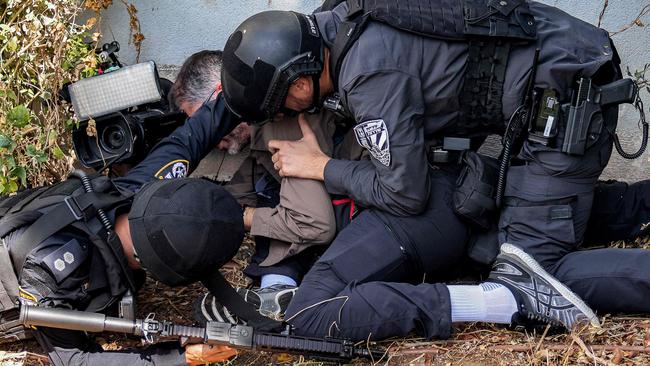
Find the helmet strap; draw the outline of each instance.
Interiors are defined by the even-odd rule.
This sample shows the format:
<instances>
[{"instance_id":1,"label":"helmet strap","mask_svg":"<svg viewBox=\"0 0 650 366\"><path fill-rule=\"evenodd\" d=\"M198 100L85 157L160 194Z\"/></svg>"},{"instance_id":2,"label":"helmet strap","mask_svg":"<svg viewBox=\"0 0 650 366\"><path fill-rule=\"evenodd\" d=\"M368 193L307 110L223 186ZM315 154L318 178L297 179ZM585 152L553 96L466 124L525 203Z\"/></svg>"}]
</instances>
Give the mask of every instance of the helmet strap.
<instances>
[{"instance_id":1,"label":"helmet strap","mask_svg":"<svg viewBox=\"0 0 650 366\"><path fill-rule=\"evenodd\" d=\"M320 96L320 73L312 74L313 85L313 89L312 104L309 109L305 111L310 114L315 114L319 112L321 107Z\"/></svg>"}]
</instances>

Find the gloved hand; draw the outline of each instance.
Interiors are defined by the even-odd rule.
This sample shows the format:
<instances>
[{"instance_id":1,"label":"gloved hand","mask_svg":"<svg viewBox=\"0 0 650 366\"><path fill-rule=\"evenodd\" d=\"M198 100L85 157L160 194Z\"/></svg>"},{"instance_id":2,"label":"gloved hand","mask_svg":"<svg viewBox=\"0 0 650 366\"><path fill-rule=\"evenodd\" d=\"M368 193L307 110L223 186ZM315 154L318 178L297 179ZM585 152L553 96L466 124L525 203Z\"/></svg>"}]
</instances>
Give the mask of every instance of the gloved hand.
<instances>
[{"instance_id":1,"label":"gloved hand","mask_svg":"<svg viewBox=\"0 0 650 366\"><path fill-rule=\"evenodd\" d=\"M227 346L218 345L196 344L185 346L185 359L188 366L193 366L226 361L237 354L236 350Z\"/></svg>"}]
</instances>

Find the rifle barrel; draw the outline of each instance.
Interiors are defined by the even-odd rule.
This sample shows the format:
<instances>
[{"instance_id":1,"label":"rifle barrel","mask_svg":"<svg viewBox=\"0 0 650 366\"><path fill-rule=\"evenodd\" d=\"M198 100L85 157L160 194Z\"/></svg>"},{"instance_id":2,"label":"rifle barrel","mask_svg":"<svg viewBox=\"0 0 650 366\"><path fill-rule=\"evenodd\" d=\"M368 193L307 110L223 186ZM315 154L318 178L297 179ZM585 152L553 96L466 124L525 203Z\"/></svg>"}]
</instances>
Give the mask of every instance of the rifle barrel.
<instances>
[{"instance_id":1,"label":"rifle barrel","mask_svg":"<svg viewBox=\"0 0 650 366\"><path fill-rule=\"evenodd\" d=\"M85 312L73 310L54 308L48 308L32 306L21 306L19 321L26 326L38 326L80 331L95 332L101 332L106 331L127 333L136 335L140 333L137 322L133 320L112 317L108 317L99 313Z\"/></svg>"}]
</instances>

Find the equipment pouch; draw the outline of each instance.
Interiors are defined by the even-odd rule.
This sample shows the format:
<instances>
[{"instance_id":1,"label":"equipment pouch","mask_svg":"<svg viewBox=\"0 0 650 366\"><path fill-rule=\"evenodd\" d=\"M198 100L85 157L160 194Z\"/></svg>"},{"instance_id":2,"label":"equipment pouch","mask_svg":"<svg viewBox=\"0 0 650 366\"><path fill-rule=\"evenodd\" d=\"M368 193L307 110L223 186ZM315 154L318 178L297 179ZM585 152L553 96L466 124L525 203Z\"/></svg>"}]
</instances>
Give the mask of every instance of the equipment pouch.
<instances>
[{"instance_id":1,"label":"equipment pouch","mask_svg":"<svg viewBox=\"0 0 650 366\"><path fill-rule=\"evenodd\" d=\"M493 218L496 208L495 198L498 175L498 168L499 164L497 159L476 153L476 152L469 150L463 153L462 160L464 165L458 178L453 196L454 209L457 214L472 223L484 229L488 229Z\"/></svg>"}]
</instances>

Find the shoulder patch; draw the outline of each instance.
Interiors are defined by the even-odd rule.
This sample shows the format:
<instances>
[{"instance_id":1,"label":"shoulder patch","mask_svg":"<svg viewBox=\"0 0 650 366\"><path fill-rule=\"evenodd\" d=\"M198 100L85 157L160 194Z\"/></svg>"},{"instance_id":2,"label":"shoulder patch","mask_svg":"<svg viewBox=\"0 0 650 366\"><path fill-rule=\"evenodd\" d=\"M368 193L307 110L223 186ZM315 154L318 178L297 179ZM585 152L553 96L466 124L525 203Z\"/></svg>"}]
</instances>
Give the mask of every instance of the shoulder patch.
<instances>
[{"instance_id":1,"label":"shoulder patch","mask_svg":"<svg viewBox=\"0 0 650 366\"><path fill-rule=\"evenodd\" d=\"M188 173L189 167L189 161L185 160L175 160L168 163L161 168L155 175L156 179L173 179L186 177Z\"/></svg>"},{"instance_id":2,"label":"shoulder patch","mask_svg":"<svg viewBox=\"0 0 650 366\"><path fill-rule=\"evenodd\" d=\"M374 158L387 167L390 166L391 158L389 136L385 123L383 119L376 119L363 122L354 127L355 135L358 143L369 151Z\"/></svg>"},{"instance_id":3,"label":"shoulder patch","mask_svg":"<svg viewBox=\"0 0 650 366\"><path fill-rule=\"evenodd\" d=\"M57 283L59 283L68 276L84 262L87 256L87 250L84 250L76 239L72 239L64 245L46 256L42 261L49 269L56 279Z\"/></svg>"}]
</instances>

